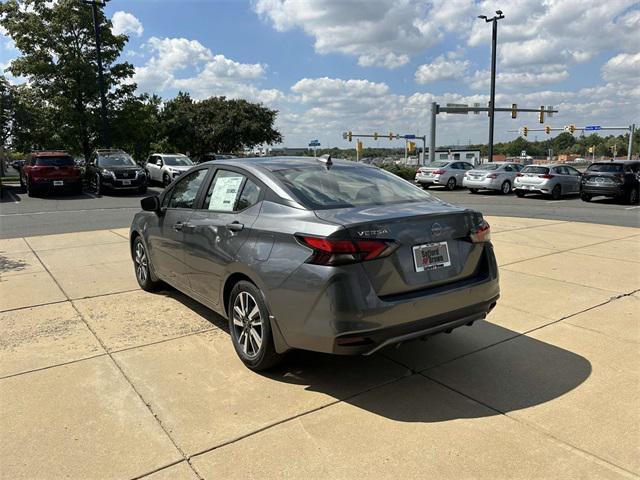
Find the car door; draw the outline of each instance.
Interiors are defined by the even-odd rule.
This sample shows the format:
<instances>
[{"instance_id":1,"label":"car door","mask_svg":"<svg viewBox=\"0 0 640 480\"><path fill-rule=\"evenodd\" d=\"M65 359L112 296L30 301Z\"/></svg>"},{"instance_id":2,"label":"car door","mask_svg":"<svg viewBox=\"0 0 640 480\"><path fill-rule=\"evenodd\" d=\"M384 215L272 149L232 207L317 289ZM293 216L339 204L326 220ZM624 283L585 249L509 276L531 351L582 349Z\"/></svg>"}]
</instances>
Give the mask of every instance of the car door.
<instances>
[{"instance_id":1,"label":"car door","mask_svg":"<svg viewBox=\"0 0 640 480\"><path fill-rule=\"evenodd\" d=\"M177 182L162 198L161 211L159 215L157 225L149 229L147 233L149 251L155 271L165 280L179 288L184 287L188 288L187 269L185 263L184 247L185 227L193 213L200 190L210 169L205 167L194 171Z\"/></svg>"},{"instance_id":2,"label":"car door","mask_svg":"<svg viewBox=\"0 0 640 480\"><path fill-rule=\"evenodd\" d=\"M568 169L564 166L559 166L555 168L556 174L558 178L561 186L563 195L572 193L573 189Z\"/></svg>"},{"instance_id":3,"label":"car door","mask_svg":"<svg viewBox=\"0 0 640 480\"><path fill-rule=\"evenodd\" d=\"M191 290L205 303L210 304L214 309L219 306L220 290L230 263L246 261L240 253L242 247L250 237L252 227L258 216L260 209L260 202L264 194L265 188L260 182L248 173L236 168L225 167L217 169L203 197L201 208L197 209L189 221L188 231L185 235L185 253Z\"/></svg>"},{"instance_id":4,"label":"car door","mask_svg":"<svg viewBox=\"0 0 640 480\"><path fill-rule=\"evenodd\" d=\"M570 166L565 166L567 173L571 190L569 190L573 193L579 193L580 189L580 185L581 179L582 174L576 169Z\"/></svg>"}]
</instances>

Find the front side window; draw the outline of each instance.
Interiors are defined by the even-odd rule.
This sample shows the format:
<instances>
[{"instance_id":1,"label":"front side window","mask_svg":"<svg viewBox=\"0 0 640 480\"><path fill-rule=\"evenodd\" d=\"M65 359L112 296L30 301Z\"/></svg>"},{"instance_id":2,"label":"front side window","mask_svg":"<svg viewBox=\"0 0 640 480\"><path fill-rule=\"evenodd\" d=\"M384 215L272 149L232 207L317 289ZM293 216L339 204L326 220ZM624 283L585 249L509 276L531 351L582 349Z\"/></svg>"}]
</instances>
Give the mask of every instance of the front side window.
<instances>
[{"instance_id":1,"label":"front side window","mask_svg":"<svg viewBox=\"0 0 640 480\"><path fill-rule=\"evenodd\" d=\"M174 156L164 155L164 163L169 166L193 166L193 162L189 158L185 156Z\"/></svg>"},{"instance_id":2,"label":"front side window","mask_svg":"<svg viewBox=\"0 0 640 480\"><path fill-rule=\"evenodd\" d=\"M207 173L207 169L200 169L186 176L178 181L169 195L169 199L167 203L167 208L183 208L190 209L194 208L198 191Z\"/></svg>"}]
</instances>

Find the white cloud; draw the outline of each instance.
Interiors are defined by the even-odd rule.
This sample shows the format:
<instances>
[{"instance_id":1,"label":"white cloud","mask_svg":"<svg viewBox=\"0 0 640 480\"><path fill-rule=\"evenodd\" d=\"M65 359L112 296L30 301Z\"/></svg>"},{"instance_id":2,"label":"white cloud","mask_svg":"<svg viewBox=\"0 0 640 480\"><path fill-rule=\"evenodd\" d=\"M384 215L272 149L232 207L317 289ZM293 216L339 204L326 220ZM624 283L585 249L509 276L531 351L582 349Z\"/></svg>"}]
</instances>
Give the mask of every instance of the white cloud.
<instances>
[{"instance_id":1,"label":"white cloud","mask_svg":"<svg viewBox=\"0 0 640 480\"><path fill-rule=\"evenodd\" d=\"M608 81L627 81L637 85L640 84L640 52L633 54L621 53L608 60L602 68L603 78Z\"/></svg>"},{"instance_id":2,"label":"white cloud","mask_svg":"<svg viewBox=\"0 0 640 480\"><path fill-rule=\"evenodd\" d=\"M128 35L130 34L134 34L139 37L143 34L144 29L142 23L133 14L122 11L116 11L112 17L113 29L113 33L117 35L124 34Z\"/></svg>"},{"instance_id":3,"label":"white cloud","mask_svg":"<svg viewBox=\"0 0 640 480\"><path fill-rule=\"evenodd\" d=\"M396 68L408 63L411 55L424 51L441 40L443 31L460 28L461 21L472 10L473 0L370 0L348 1L324 0L254 0L254 9L262 18L271 23L276 30L283 31L299 28L315 39L315 50L321 54L337 52L357 57L360 66L382 66L388 68Z\"/></svg>"},{"instance_id":4,"label":"white cloud","mask_svg":"<svg viewBox=\"0 0 640 480\"><path fill-rule=\"evenodd\" d=\"M451 53L446 56L442 55L436 58L433 62L419 66L415 74L415 79L418 84L427 84L442 80L448 80L459 79L465 75L470 64L470 60L460 60L454 59L459 55Z\"/></svg>"},{"instance_id":5,"label":"white cloud","mask_svg":"<svg viewBox=\"0 0 640 480\"><path fill-rule=\"evenodd\" d=\"M543 85L556 83L570 78L567 70L553 70L551 71L514 71L498 72L496 75L496 83L502 89L510 89L508 90L536 87ZM483 90L489 88L490 84L490 70L477 70L469 80L469 86L475 90Z\"/></svg>"}]
</instances>

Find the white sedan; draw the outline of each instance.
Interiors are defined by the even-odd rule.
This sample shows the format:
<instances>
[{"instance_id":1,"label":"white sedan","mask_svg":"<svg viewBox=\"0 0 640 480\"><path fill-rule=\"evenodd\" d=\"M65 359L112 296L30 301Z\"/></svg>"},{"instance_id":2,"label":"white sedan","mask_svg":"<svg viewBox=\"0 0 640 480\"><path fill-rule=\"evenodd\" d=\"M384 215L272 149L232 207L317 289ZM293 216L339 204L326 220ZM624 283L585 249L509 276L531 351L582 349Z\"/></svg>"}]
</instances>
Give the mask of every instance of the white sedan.
<instances>
[{"instance_id":1,"label":"white sedan","mask_svg":"<svg viewBox=\"0 0 640 480\"><path fill-rule=\"evenodd\" d=\"M516 163L486 163L466 172L462 184L469 189L471 193L476 193L482 189L499 191L504 194L509 194L512 190L517 173L524 167Z\"/></svg>"}]
</instances>

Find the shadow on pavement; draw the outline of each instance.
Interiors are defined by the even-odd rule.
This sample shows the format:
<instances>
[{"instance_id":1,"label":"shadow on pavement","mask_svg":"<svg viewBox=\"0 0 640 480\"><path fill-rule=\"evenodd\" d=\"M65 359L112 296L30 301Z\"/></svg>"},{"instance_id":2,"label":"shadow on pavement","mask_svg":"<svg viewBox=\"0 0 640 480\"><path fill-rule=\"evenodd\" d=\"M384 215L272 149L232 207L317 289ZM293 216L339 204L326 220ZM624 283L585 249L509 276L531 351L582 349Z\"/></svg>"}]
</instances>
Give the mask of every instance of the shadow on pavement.
<instances>
[{"instance_id":1,"label":"shadow on pavement","mask_svg":"<svg viewBox=\"0 0 640 480\"><path fill-rule=\"evenodd\" d=\"M301 351L289 351L284 362L273 370L262 374L273 381L305 386L306 390L323 393L383 417L404 422L439 422L462 418L476 418L524 409L553 400L575 389L589 377L592 369L589 360L572 352L499 326L487 322L482 330L478 329L478 335L491 339L509 339L489 347L480 343L475 348L469 344L469 335L474 327L456 336L457 329L451 335L439 334L424 342L414 341L399 347L408 349L425 364L440 365L423 371L424 376L418 376L419 381L391 383L380 395L359 394L352 397L345 393L352 390L353 384L360 384L364 377L380 384L400 378L405 367L380 354L372 356L341 356ZM228 324L224 318L174 289L167 289L157 293L177 300L228 333ZM456 409L444 405L454 394L437 383L465 393L499 411L490 410L470 401L456 402ZM459 354L457 359L449 353L453 350L468 353L478 350L474 355Z\"/></svg>"},{"instance_id":2,"label":"shadow on pavement","mask_svg":"<svg viewBox=\"0 0 640 480\"><path fill-rule=\"evenodd\" d=\"M0 203L11 203L20 202L21 200L18 194L21 188L16 186L11 185L7 186L8 185L3 185L0 192Z\"/></svg>"},{"instance_id":3,"label":"shadow on pavement","mask_svg":"<svg viewBox=\"0 0 640 480\"><path fill-rule=\"evenodd\" d=\"M4 251L0 251L0 275L5 274L10 272L15 273L22 271L28 266L27 262L20 260L13 260L3 255Z\"/></svg>"}]
</instances>

